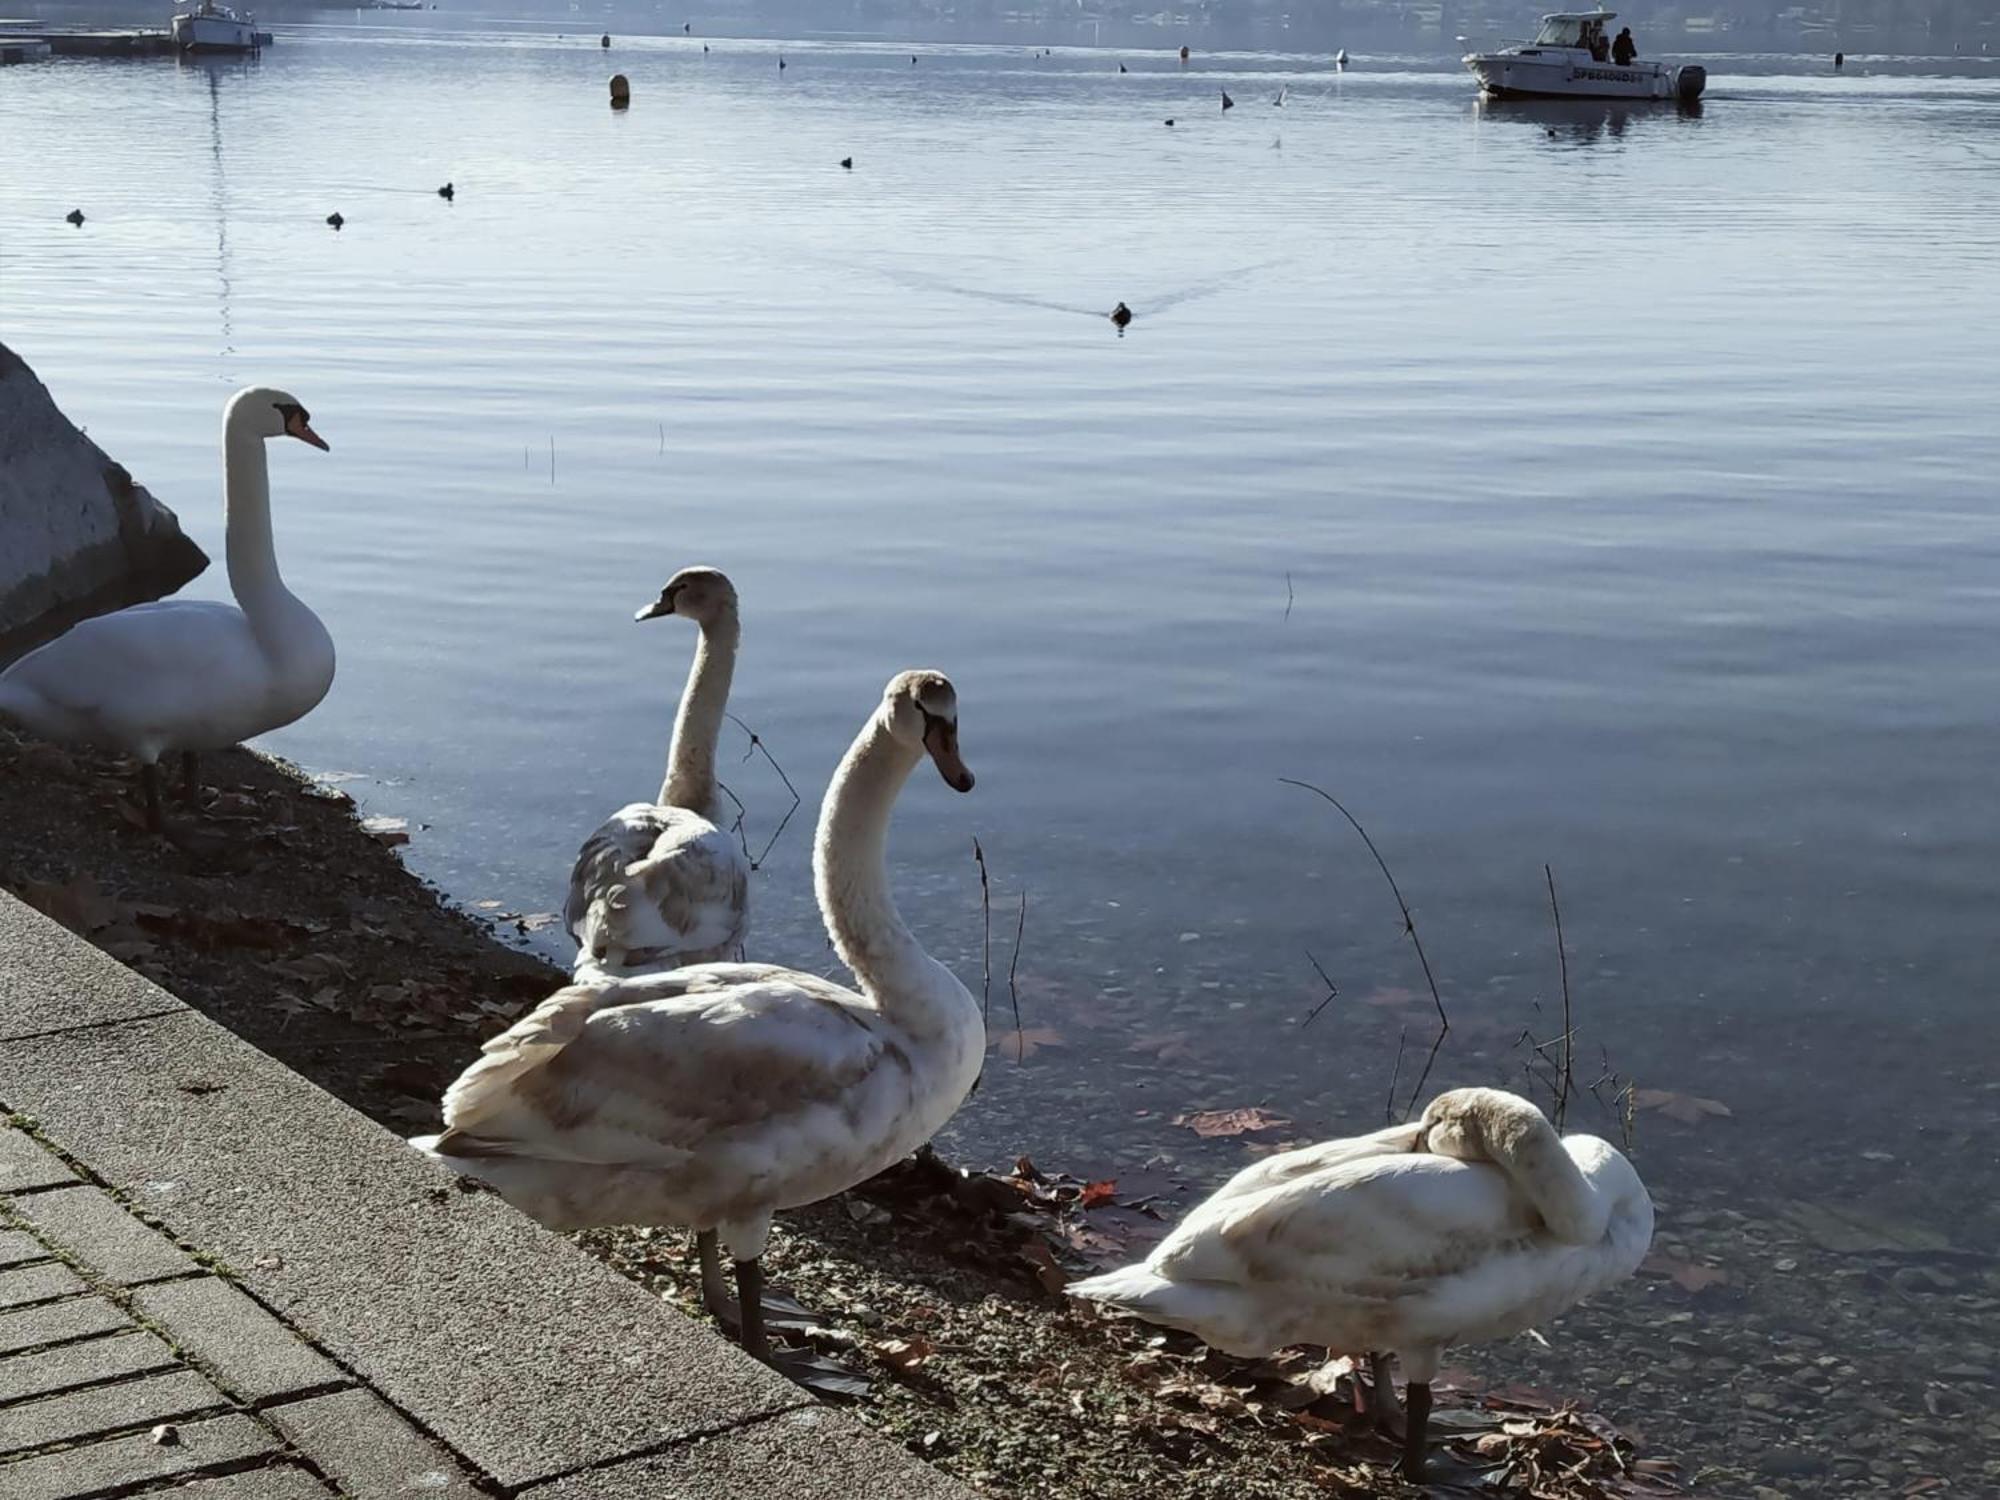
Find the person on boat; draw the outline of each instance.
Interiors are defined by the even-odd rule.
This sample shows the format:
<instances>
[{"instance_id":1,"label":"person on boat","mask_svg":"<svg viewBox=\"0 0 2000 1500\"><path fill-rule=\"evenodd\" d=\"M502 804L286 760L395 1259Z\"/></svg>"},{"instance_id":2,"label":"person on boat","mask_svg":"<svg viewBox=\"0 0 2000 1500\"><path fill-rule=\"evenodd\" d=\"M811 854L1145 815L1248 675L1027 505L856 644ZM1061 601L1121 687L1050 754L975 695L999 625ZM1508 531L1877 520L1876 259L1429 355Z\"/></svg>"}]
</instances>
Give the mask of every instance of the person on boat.
<instances>
[{"instance_id":1,"label":"person on boat","mask_svg":"<svg viewBox=\"0 0 2000 1500\"><path fill-rule=\"evenodd\" d=\"M1620 32L1612 44L1612 59L1618 66L1629 66L1637 56L1636 46L1629 27L1624 27Z\"/></svg>"}]
</instances>

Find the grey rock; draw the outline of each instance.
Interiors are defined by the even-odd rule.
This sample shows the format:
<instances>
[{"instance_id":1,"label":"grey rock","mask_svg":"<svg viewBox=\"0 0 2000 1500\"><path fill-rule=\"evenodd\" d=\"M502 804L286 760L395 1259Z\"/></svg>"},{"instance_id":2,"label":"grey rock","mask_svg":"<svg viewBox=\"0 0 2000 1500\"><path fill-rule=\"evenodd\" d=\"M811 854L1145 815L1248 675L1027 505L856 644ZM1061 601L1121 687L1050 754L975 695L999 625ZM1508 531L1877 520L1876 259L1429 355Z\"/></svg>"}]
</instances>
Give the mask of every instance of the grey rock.
<instances>
[{"instance_id":1,"label":"grey rock","mask_svg":"<svg viewBox=\"0 0 2000 1500\"><path fill-rule=\"evenodd\" d=\"M59 1263L48 1263L0 1273L0 1308L18 1307L83 1292L87 1287L68 1267Z\"/></svg>"},{"instance_id":2,"label":"grey rock","mask_svg":"<svg viewBox=\"0 0 2000 1500\"><path fill-rule=\"evenodd\" d=\"M16 1461L0 1471L6 1477L5 1500L58 1500L110 1490L123 1491L147 1482L238 1461L275 1448L275 1440L253 1420L242 1416L228 1416L181 1426L177 1445L159 1445L142 1433Z\"/></svg>"},{"instance_id":3,"label":"grey rock","mask_svg":"<svg viewBox=\"0 0 2000 1500\"><path fill-rule=\"evenodd\" d=\"M108 1387L101 1387L0 1409L0 1455L228 1408L229 1400L192 1370L178 1370Z\"/></svg>"},{"instance_id":4,"label":"grey rock","mask_svg":"<svg viewBox=\"0 0 2000 1500\"><path fill-rule=\"evenodd\" d=\"M207 1367L225 1388L251 1403L344 1382L342 1371L244 1293L213 1276L141 1288L133 1300L141 1316L163 1328L176 1346Z\"/></svg>"},{"instance_id":5,"label":"grey rock","mask_svg":"<svg viewBox=\"0 0 2000 1500\"><path fill-rule=\"evenodd\" d=\"M438 1500L483 1500L451 1455L421 1434L390 1407L364 1390L350 1390L265 1409L264 1416L302 1453L348 1494L359 1496L418 1494Z\"/></svg>"},{"instance_id":6,"label":"grey rock","mask_svg":"<svg viewBox=\"0 0 2000 1500\"><path fill-rule=\"evenodd\" d=\"M741 1500L747 1496L783 1496L787 1500L848 1500L857 1496L891 1497L895 1500L970 1500L971 1492L941 1472L887 1444L851 1420L822 1407L810 1407L590 1473L573 1476L525 1491L519 1500Z\"/></svg>"},{"instance_id":7,"label":"grey rock","mask_svg":"<svg viewBox=\"0 0 2000 1500\"><path fill-rule=\"evenodd\" d=\"M24 1132L12 1128L0 1127L0 1194L77 1182L77 1178L61 1161Z\"/></svg>"},{"instance_id":8,"label":"grey rock","mask_svg":"<svg viewBox=\"0 0 2000 1500\"><path fill-rule=\"evenodd\" d=\"M0 1313L0 1355L131 1326L115 1306L101 1298L88 1298Z\"/></svg>"},{"instance_id":9,"label":"grey rock","mask_svg":"<svg viewBox=\"0 0 2000 1500\"><path fill-rule=\"evenodd\" d=\"M197 1271L200 1267L159 1231L137 1219L97 1187L78 1186L16 1200L15 1209L45 1239L106 1280L128 1286Z\"/></svg>"},{"instance_id":10,"label":"grey rock","mask_svg":"<svg viewBox=\"0 0 2000 1500\"><path fill-rule=\"evenodd\" d=\"M0 664L88 615L169 594L203 571L208 559L182 532L177 519L61 413L44 385L18 355L0 343L0 533L8 542L0 551Z\"/></svg>"},{"instance_id":11,"label":"grey rock","mask_svg":"<svg viewBox=\"0 0 2000 1500\"><path fill-rule=\"evenodd\" d=\"M141 1331L109 1338L98 1338L32 1354L0 1359L0 1403L53 1394L92 1383L172 1367L178 1362L166 1344L150 1333Z\"/></svg>"},{"instance_id":12,"label":"grey rock","mask_svg":"<svg viewBox=\"0 0 2000 1500\"><path fill-rule=\"evenodd\" d=\"M10 895L0 891L0 1045L15 1039L71 1028L186 1010L181 1002Z\"/></svg>"},{"instance_id":13,"label":"grey rock","mask_svg":"<svg viewBox=\"0 0 2000 1500\"><path fill-rule=\"evenodd\" d=\"M49 1253L38 1241L24 1232L11 1230L0 1230L0 1269L11 1267L47 1258Z\"/></svg>"}]
</instances>

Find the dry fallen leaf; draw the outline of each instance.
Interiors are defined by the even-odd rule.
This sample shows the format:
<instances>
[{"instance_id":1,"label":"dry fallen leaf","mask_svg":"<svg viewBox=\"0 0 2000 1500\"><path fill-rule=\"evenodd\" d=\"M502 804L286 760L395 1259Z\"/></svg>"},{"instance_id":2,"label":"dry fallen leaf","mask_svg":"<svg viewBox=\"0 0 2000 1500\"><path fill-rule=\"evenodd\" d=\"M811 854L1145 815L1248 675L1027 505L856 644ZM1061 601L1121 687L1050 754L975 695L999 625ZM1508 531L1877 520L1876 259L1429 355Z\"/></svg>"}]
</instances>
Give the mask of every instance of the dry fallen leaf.
<instances>
[{"instance_id":1,"label":"dry fallen leaf","mask_svg":"<svg viewBox=\"0 0 2000 1500\"><path fill-rule=\"evenodd\" d=\"M1707 1116L1732 1117L1733 1111L1725 1104L1716 1100L1659 1089L1633 1089L1630 1097L1635 1110L1657 1110L1668 1117L1690 1125L1697 1125Z\"/></svg>"},{"instance_id":2,"label":"dry fallen leaf","mask_svg":"<svg viewBox=\"0 0 2000 1500\"><path fill-rule=\"evenodd\" d=\"M1115 1178L1087 1183L1082 1190L1078 1200L1080 1206L1086 1210L1114 1201L1117 1184Z\"/></svg>"},{"instance_id":3,"label":"dry fallen leaf","mask_svg":"<svg viewBox=\"0 0 2000 1500\"><path fill-rule=\"evenodd\" d=\"M1017 1031L1013 1030L996 1033L989 1043L989 1049L1008 1059L1022 1061L1043 1049L1064 1046L1065 1042L1061 1034L1049 1028L1032 1028Z\"/></svg>"},{"instance_id":4,"label":"dry fallen leaf","mask_svg":"<svg viewBox=\"0 0 2000 1500\"><path fill-rule=\"evenodd\" d=\"M1728 1284L1729 1279L1726 1272L1718 1268L1703 1265L1663 1252L1654 1252L1646 1257L1640 1268L1642 1273L1670 1280L1689 1293L1699 1293L1711 1286Z\"/></svg>"},{"instance_id":5,"label":"dry fallen leaf","mask_svg":"<svg viewBox=\"0 0 2000 1500\"><path fill-rule=\"evenodd\" d=\"M1283 1127L1291 1123L1290 1119L1258 1106L1226 1110L1209 1110L1176 1116L1172 1123L1192 1130L1198 1135L1211 1138L1233 1136Z\"/></svg>"},{"instance_id":6,"label":"dry fallen leaf","mask_svg":"<svg viewBox=\"0 0 2000 1500\"><path fill-rule=\"evenodd\" d=\"M920 1337L913 1339L891 1339L878 1342L872 1346L875 1354L888 1366L899 1373L908 1373L918 1368L936 1351L929 1341Z\"/></svg>"},{"instance_id":7,"label":"dry fallen leaf","mask_svg":"<svg viewBox=\"0 0 2000 1500\"><path fill-rule=\"evenodd\" d=\"M83 875L65 884L27 882L20 887L20 895L26 902L78 935L86 936L117 921L121 914L118 904L104 896L91 876Z\"/></svg>"}]
</instances>

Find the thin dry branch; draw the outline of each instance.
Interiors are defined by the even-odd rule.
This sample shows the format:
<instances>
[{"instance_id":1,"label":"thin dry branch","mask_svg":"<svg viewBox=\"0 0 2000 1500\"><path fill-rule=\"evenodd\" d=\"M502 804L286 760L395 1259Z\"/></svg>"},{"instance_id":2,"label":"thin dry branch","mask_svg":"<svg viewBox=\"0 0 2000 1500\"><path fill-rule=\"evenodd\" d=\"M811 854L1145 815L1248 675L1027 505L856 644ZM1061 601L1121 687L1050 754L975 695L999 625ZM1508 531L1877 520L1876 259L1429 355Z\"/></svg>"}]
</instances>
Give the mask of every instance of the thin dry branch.
<instances>
[{"instance_id":1,"label":"thin dry branch","mask_svg":"<svg viewBox=\"0 0 2000 1500\"><path fill-rule=\"evenodd\" d=\"M991 976L990 945L991 913L988 871L979 839L975 836L973 840L974 856L978 870L982 912L982 1025L986 1025L990 1012Z\"/></svg>"},{"instance_id":2,"label":"thin dry branch","mask_svg":"<svg viewBox=\"0 0 2000 1500\"><path fill-rule=\"evenodd\" d=\"M733 712L725 716L744 731L750 740L742 760L746 762L755 754L760 753L776 773L792 799L792 803L778 823L762 850L750 862L753 871L760 869L802 804L802 798L759 734ZM731 791L730 796L739 809L738 830L742 838L743 803ZM748 858L748 846L745 838L744 849Z\"/></svg>"},{"instance_id":3,"label":"thin dry branch","mask_svg":"<svg viewBox=\"0 0 2000 1500\"><path fill-rule=\"evenodd\" d=\"M1563 1009L1562 1057L1555 1103L1555 1125L1559 1133L1565 1128L1567 1106L1573 1090L1574 1070L1574 1034L1571 997L1560 909L1551 865L1545 863L1545 874L1552 907L1560 967Z\"/></svg>"},{"instance_id":4,"label":"thin dry branch","mask_svg":"<svg viewBox=\"0 0 2000 1500\"><path fill-rule=\"evenodd\" d=\"M1407 1035L1407 1024L1399 1028L1398 1046L1391 1078L1385 1099L1385 1124L1396 1124L1395 1102Z\"/></svg>"},{"instance_id":5,"label":"thin dry branch","mask_svg":"<svg viewBox=\"0 0 2000 1500\"><path fill-rule=\"evenodd\" d=\"M1338 987L1308 948L1305 952L1307 959L1326 987L1327 992L1324 998L1318 1002L1301 1023L1302 1027L1311 1023L1339 994Z\"/></svg>"},{"instance_id":6,"label":"thin dry branch","mask_svg":"<svg viewBox=\"0 0 2000 1500\"><path fill-rule=\"evenodd\" d=\"M1025 888L1021 893L1017 923L1017 930L1008 973L1008 988L1013 1013L1015 1034L1017 1041L1017 1062L1025 1062L1027 1040L1023 1033L1016 978L1025 927L1025 921L1028 904L1028 896Z\"/></svg>"},{"instance_id":7,"label":"thin dry branch","mask_svg":"<svg viewBox=\"0 0 2000 1500\"><path fill-rule=\"evenodd\" d=\"M1401 912L1405 931L1412 942L1433 1000L1440 1028L1405 1110L1406 1117L1420 1095L1450 1029L1450 1023L1430 964L1416 927L1413 914L1382 854L1359 820L1336 798L1319 786L1299 779L1279 777L1281 783L1312 792L1336 809L1361 838L1384 875Z\"/></svg>"}]
</instances>

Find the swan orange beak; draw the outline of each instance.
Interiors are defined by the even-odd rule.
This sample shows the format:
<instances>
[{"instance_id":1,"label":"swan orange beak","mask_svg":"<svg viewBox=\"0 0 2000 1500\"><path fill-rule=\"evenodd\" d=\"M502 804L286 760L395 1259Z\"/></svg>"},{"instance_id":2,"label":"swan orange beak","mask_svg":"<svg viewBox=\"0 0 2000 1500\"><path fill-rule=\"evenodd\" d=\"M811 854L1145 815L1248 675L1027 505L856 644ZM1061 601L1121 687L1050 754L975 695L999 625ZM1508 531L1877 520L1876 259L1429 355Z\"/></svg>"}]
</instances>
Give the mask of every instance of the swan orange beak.
<instances>
[{"instance_id":1,"label":"swan orange beak","mask_svg":"<svg viewBox=\"0 0 2000 1500\"><path fill-rule=\"evenodd\" d=\"M323 451L330 451L329 445L312 429L303 413L296 413L286 419L286 430L289 435L307 443Z\"/></svg>"},{"instance_id":2,"label":"swan orange beak","mask_svg":"<svg viewBox=\"0 0 2000 1500\"><path fill-rule=\"evenodd\" d=\"M932 719L926 727L923 739L925 748L938 768L946 784L961 793L969 792L975 784L975 778L959 756L956 725L940 719Z\"/></svg>"}]
</instances>

